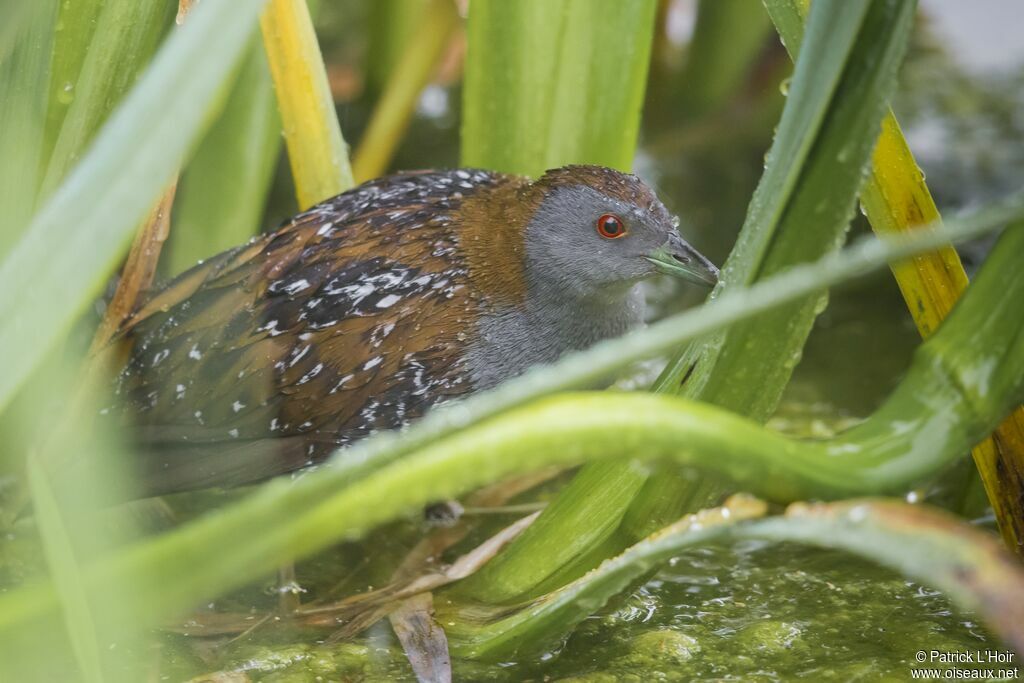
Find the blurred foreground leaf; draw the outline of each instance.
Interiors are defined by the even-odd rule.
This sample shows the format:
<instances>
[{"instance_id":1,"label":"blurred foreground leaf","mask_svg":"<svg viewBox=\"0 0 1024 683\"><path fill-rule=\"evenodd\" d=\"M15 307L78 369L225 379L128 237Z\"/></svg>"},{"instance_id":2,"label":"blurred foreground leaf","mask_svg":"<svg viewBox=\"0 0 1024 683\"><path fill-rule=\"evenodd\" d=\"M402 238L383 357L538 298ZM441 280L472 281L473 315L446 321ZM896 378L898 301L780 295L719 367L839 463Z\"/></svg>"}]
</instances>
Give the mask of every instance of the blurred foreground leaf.
<instances>
[{"instance_id":1,"label":"blurred foreground leaf","mask_svg":"<svg viewBox=\"0 0 1024 683\"><path fill-rule=\"evenodd\" d=\"M0 266L0 317L6 322L0 329L0 354L5 368L0 375L0 410L7 404L14 392L100 290L102 284L124 252L137 225L172 178L209 119L210 108L243 51L263 0L241 0L231 3L202 3L193 13L187 25L172 34L136 87L101 129L87 154L33 219L28 230Z\"/></svg>"},{"instance_id":2,"label":"blurred foreground leaf","mask_svg":"<svg viewBox=\"0 0 1024 683\"><path fill-rule=\"evenodd\" d=\"M32 18L30 8L37 9L41 6L45 8L45 3L35 3L31 0L9 0L0 6L0 64L4 61L11 52L24 24Z\"/></svg>"},{"instance_id":3,"label":"blurred foreground leaf","mask_svg":"<svg viewBox=\"0 0 1024 683\"><path fill-rule=\"evenodd\" d=\"M13 23L6 28L10 53L0 57L0 155L0 166L0 259L4 258L26 228L35 207L39 180L44 168L44 122L47 103L45 84L48 78L50 53L52 46L52 25L56 15L57 0L40 0L37 4L8 18ZM4 11L14 12L13 7Z\"/></svg>"}]
</instances>

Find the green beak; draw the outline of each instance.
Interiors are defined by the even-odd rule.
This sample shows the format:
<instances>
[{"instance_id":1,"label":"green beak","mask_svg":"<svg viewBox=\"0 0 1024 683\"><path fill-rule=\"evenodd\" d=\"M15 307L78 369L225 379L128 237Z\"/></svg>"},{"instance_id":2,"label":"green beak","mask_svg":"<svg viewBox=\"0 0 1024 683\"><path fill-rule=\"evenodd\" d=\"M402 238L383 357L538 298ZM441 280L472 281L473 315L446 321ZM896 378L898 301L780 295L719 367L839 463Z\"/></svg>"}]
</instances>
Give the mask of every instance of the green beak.
<instances>
[{"instance_id":1,"label":"green beak","mask_svg":"<svg viewBox=\"0 0 1024 683\"><path fill-rule=\"evenodd\" d=\"M667 243L644 258L655 265L660 272L711 288L717 284L719 271L715 265L677 235L672 234Z\"/></svg>"}]
</instances>

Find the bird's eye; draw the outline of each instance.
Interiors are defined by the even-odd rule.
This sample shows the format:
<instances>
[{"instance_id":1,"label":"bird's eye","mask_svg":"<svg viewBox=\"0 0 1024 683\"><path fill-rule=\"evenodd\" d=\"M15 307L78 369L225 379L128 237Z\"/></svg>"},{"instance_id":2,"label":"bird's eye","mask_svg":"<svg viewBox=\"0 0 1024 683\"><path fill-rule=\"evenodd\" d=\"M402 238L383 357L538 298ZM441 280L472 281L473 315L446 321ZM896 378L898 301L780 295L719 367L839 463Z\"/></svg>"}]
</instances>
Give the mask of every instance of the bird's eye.
<instances>
[{"instance_id":1,"label":"bird's eye","mask_svg":"<svg viewBox=\"0 0 1024 683\"><path fill-rule=\"evenodd\" d=\"M616 239L628 234L625 225L621 218L613 214L604 214L598 218L596 225L598 233L602 236L609 239Z\"/></svg>"}]
</instances>

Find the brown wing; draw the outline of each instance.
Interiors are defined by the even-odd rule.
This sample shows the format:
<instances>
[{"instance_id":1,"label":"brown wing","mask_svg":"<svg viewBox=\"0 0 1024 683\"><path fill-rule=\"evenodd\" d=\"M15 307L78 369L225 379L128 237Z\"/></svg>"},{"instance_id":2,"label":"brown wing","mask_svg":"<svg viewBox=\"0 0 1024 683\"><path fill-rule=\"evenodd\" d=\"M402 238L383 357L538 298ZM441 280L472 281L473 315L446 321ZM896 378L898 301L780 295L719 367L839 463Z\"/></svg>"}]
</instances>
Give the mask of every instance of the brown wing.
<instances>
[{"instance_id":1,"label":"brown wing","mask_svg":"<svg viewBox=\"0 0 1024 683\"><path fill-rule=\"evenodd\" d=\"M317 462L334 449L377 430L395 428L422 414L430 405L471 389L460 354L476 305L457 243L456 213L464 197L501 181L484 171L397 175L350 191L304 213L283 228L195 267L153 295L121 332L134 338L132 355L116 381L121 406L109 411L133 425L139 446L144 494L254 481Z\"/></svg>"}]
</instances>

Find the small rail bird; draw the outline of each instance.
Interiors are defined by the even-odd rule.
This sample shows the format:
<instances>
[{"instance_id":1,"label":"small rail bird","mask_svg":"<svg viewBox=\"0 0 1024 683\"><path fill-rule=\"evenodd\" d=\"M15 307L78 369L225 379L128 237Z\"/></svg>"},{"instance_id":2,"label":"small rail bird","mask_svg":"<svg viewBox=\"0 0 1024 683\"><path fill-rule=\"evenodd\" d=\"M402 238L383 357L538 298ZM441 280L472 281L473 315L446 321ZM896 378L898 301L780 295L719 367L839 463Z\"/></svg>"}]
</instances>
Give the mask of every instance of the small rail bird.
<instances>
[{"instance_id":1,"label":"small rail bird","mask_svg":"<svg viewBox=\"0 0 1024 683\"><path fill-rule=\"evenodd\" d=\"M625 332L642 322L644 303L638 282L661 271L709 286L717 281L717 269L678 235L676 222L652 191L635 176L596 166L569 166L549 171L537 180L480 170L403 173L368 182L298 215L281 228L203 262L151 294L118 334L133 343L130 356L116 378L117 403L102 412L131 429L139 455L140 496L253 482L319 462L331 452L372 432L400 427L440 402L493 386L534 366Z\"/></svg>"}]
</instances>

